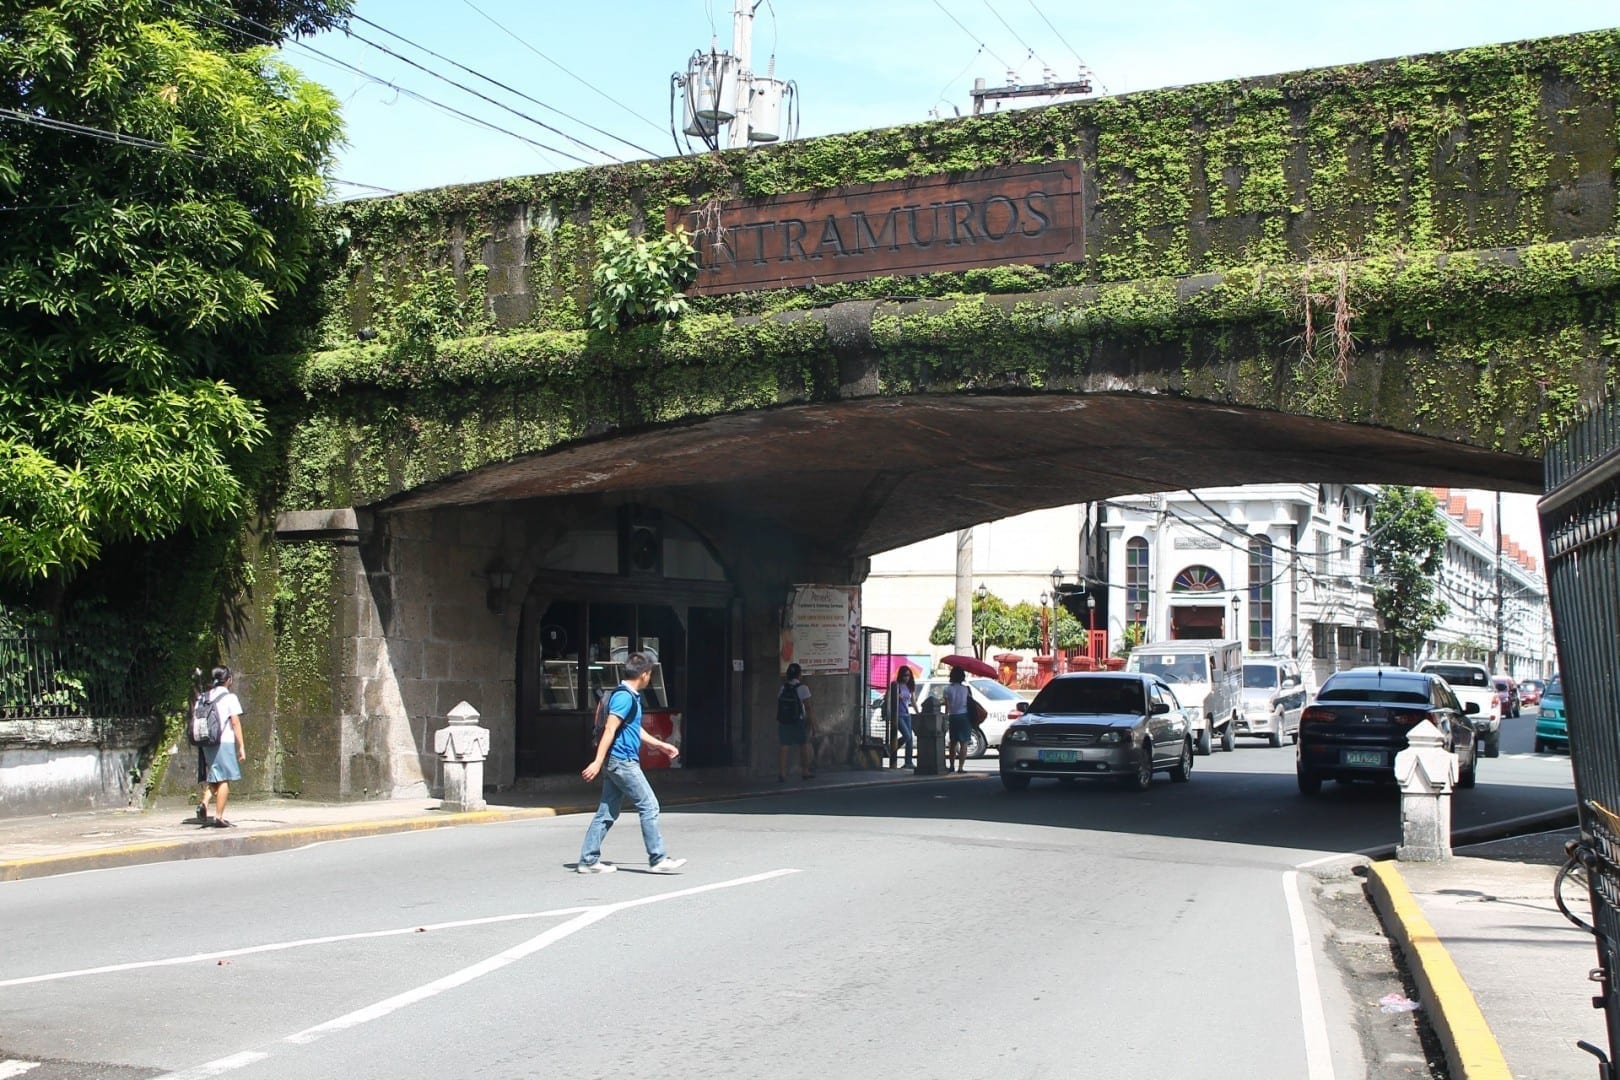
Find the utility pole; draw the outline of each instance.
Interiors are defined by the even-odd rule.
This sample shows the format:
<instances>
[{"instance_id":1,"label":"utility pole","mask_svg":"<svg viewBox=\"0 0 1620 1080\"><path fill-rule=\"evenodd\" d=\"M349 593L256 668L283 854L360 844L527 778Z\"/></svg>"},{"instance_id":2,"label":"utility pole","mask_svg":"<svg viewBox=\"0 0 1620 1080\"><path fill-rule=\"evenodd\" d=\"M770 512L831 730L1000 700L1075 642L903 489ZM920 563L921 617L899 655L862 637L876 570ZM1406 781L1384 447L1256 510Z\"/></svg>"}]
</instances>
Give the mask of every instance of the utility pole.
<instances>
[{"instance_id":1,"label":"utility pole","mask_svg":"<svg viewBox=\"0 0 1620 1080\"><path fill-rule=\"evenodd\" d=\"M1502 559L1503 547L1501 494L1498 490L1495 499L1495 596L1496 642L1492 672L1505 671L1505 633L1504 588Z\"/></svg>"},{"instance_id":2,"label":"utility pole","mask_svg":"<svg viewBox=\"0 0 1620 1080\"><path fill-rule=\"evenodd\" d=\"M729 131L729 147L734 148L749 146L749 117L752 81L751 58L751 43L754 6L749 0L734 0L733 33L733 53L737 60L739 73L737 81L736 114Z\"/></svg>"},{"instance_id":3,"label":"utility pole","mask_svg":"<svg viewBox=\"0 0 1620 1080\"><path fill-rule=\"evenodd\" d=\"M957 545L955 603L955 622L954 651L961 655L973 655L974 630L973 605L973 532L972 527L958 531L956 535Z\"/></svg>"}]
</instances>

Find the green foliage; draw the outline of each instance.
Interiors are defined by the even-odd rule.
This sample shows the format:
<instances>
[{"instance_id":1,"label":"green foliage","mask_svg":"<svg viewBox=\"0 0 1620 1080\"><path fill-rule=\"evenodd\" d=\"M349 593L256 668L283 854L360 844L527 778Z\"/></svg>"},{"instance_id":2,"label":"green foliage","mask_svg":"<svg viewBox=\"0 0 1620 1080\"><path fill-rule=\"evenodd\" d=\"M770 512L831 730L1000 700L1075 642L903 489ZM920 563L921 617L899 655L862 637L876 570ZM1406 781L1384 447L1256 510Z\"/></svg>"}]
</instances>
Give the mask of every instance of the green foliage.
<instances>
[{"instance_id":1,"label":"green foliage","mask_svg":"<svg viewBox=\"0 0 1620 1080\"><path fill-rule=\"evenodd\" d=\"M1434 494L1426 489L1392 486L1382 488L1375 502L1369 544L1377 569L1373 603L1380 620L1386 659L1396 662L1418 654L1426 637L1448 610L1446 603L1437 597L1437 576L1443 568L1447 532Z\"/></svg>"},{"instance_id":2,"label":"green foliage","mask_svg":"<svg viewBox=\"0 0 1620 1080\"><path fill-rule=\"evenodd\" d=\"M672 320L683 314L688 305L683 290L695 280L698 268L697 253L684 229L650 238L615 228L602 237L592 275L594 293L589 315L592 328L610 331L641 323Z\"/></svg>"},{"instance_id":3,"label":"green foliage","mask_svg":"<svg viewBox=\"0 0 1620 1080\"><path fill-rule=\"evenodd\" d=\"M1125 626L1124 630L1114 651L1113 655L1120 658L1128 657L1136 647L1146 642L1146 628L1144 623L1129 622Z\"/></svg>"},{"instance_id":4,"label":"green foliage","mask_svg":"<svg viewBox=\"0 0 1620 1080\"><path fill-rule=\"evenodd\" d=\"M248 499L241 469L268 432L261 407L242 390L276 382L274 355L297 341L306 285L322 246L316 216L324 166L339 135L336 104L323 89L210 20L226 8L161 0L54 0L0 11L0 106L162 144L162 148L88 138L5 119L0 151L0 460L0 583L71 577L112 543L218 528L237 519ZM258 0L235 9L245 18L268 21L276 36L305 31L342 16L344 2ZM297 313L274 326L266 318L280 308Z\"/></svg>"},{"instance_id":5,"label":"green foliage","mask_svg":"<svg viewBox=\"0 0 1620 1080\"><path fill-rule=\"evenodd\" d=\"M973 603L973 652L982 660L994 649L1028 650L1044 648L1046 643L1042 633L1041 609L1027 600L1010 605L996 594L988 592L982 599L975 591ZM1086 627L1065 609L1060 607L1055 610L1048 608L1048 617L1057 619L1051 628L1058 648L1074 648L1085 641ZM953 598L945 602L929 637L930 644L949 647L955 643L955 602Z\"/></svg>"}]
</instances>

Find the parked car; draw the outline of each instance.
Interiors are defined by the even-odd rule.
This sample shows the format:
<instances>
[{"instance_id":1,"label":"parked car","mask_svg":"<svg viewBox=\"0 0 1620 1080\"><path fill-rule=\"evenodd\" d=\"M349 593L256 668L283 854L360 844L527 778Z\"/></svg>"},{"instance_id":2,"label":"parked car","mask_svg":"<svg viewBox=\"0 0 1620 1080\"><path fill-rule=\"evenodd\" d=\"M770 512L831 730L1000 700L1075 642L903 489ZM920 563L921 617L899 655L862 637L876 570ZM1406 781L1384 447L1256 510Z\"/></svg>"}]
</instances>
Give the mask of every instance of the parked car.
<instances>
[{"instance_id":1,"label":"parked car","mask_svg":"<svg viewBox=\"0 0 1620 1080\"><path fill-rule=\"evenodd\" d=\"M1217 737L1222 750L1233 750L1242 707L1242 644L1237 641L1184 639L1140 645L1133 649L1127 662L1126 671L1155 675L1172 686L1192 727L1196 753L1209 755Z\"/></svg>"},{"instance_id":2,"label":"parked car","mask_svg":"<svg viewBox=\"0 0 1620 1080\"><path fill-rule=\"evenodd\" d=\"M1285 735L1297 742L1298 719L1305 705L1307 693L1298 663L1291 658L1276 656L1251 656L1242 658L1243 704L1237 734L1266 738L1272 747L1281 746Z\"/></svg>"},{"instance_id":3,"label":"parked car","mask_svg":"<svg viewBox=\"0 0 1620 1080\"><path fill-rule=\"evenodd\" d=\"M1503 674L1492 675L1492 682L1497 692L1500 706L1500 715L1504 718L1516 718L1521 715L1522 702L1519 684L1510 676Z\"/></svg>"},{"instance_id":4,"label":"parked car","mask_svg":"<svg viewBox=\"0 0 1620 1080\"><path fill-rule=\"evenodd\" d=\"M1544 687L1543 681L1538 679L1527 679L1519 683L1521 706L1528 705L1539 705L1541 701Z\"/></svg>"},{"instance_id":5,"label":"parked car","mask_svg":"<svg viewBox=\"0 0 1620 1080\"><path fill-rule=\"evenodd\" d=\"M1499 752L1502 711L1499 694L1486 668L1479 664L1459 661L1436 661L1421 664L1418 671L1442 677L1464 705L1478 704L1478 711L1470 710L1470 723L1483 744L1483 757L1497 757Z\"/></svg>"},{"instance_id":6,"label":"parked car","mask_svg":"<svg viewBox=\"0 0 1620 1080\"><path fill-rule=\"evenodd\" d=\"M1008 724L1028 708L1028 703L1014 691L989 677L971 676L965 680L974 700L986 710L986 717L982 724L974 727L974 738L968 748L969 757L982 758L990 747L999 747ZM933 695L943 707L943 689L949 682L948 677L933 677L918 683L916 699L920 708L923 701Z\"/></svg>"},{"instance_id":7,"label":"parked car","mask_svg":"<svg viewBox=\"0 0 1620 1080\"><path fill-rule=\"evenodd\" d=\"M1545 685L1540 700L1535 730L1534 752L1540 753L1569 748L1568 722L1562 684L1560 675L1554 675Z\"/></svg>"},{"instance_id":8,"label":"parked car","mask_svg":"<svg viewBox=\"0 0 1620 1080\"><path fill-rule=\"evenodd\" d=\"M1325 779L1394 782L1394 756L1406 747L1409 730L1422 720L1430 720L1445 736L1445 748L1459 755L1459 788L1472 788L1476 784L1479 740L1469 718L1480 708L1477 702L1462 703L1444 678L1431 673L1373 669L1338 672L1328 678L1301 717L1296 763L1297 786L1302 794L1316 795Z\"/></svg>"},{"instance_id":9,"label":"parked car","mask_svg":"<svg viewBox=\"0 0 1620 1080\"><path fill-rule=\"evenodd\" d=\"M1027 712L1006 728L1000 754L1000 779L1007 791L1024 791L1035 777L1113 779L1138 792L1149 789L1154 771L1166 770L1176 783L1190 780L1193 764L1192 726L1171 687L1155 676L1123 671L1063 674L1051 680L1037 695Z\"/></svg>"}]
</instances>

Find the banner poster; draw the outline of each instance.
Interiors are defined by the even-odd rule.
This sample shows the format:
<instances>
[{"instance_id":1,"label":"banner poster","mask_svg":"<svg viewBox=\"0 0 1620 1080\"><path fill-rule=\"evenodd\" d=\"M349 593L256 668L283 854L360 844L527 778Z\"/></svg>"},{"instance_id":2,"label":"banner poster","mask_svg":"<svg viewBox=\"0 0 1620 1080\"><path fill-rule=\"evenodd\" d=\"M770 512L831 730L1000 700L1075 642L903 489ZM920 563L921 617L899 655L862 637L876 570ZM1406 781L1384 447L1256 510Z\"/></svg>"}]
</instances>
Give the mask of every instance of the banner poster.
<instances>
[{"instance_id":1,"label":"banner poster","mask_svg":"<svg viewBox=\"0 0 1620 1080\"><path fill-rule=\"evenodd\" d=\"M797 662L805 675L845 675L858 673L860 653L860 588L855 586L797 585L790 592L783 610L780 646L780 667L784 674L789 663Z\"/></svg>"}]
</instances>

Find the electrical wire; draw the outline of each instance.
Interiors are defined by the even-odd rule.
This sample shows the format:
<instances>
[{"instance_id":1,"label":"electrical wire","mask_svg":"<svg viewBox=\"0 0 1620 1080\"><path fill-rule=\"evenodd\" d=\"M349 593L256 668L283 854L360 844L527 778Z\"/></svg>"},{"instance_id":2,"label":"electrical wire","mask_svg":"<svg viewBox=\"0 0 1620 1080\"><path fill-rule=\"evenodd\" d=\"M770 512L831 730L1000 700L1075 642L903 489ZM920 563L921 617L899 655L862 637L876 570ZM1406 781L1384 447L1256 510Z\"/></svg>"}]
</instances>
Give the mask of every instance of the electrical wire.
<instances>
[{"instance_id":1,"label":"electrical wire","mask_svg":"<svg viewBox=\"0 0 1620 1080\"><path fill-rule=\"evenodd\" d=\"M88 137L124 146L166 152L206 163L210 158L195 152L171 146L161 142L65 120L57 119L7 107L0 107L0 118L60 133Z\"/></svg>"},{"instance_id":2,"label":"electrical wire","mask_svg":"<svg viewBox=\"0 0 1620 1080\"><path fill-rule=\"evenodd\" d=\"M470 0L463 0L463 3L528 50L577 81L594 93L639 119L661 133L659 125L595 86L542 52L478 7Z\"/></svg>"},{"instance_id":3,"label":"electrical wire","mask_svg":"<svg viewBox=\"0 0 1620 1080\"><path fill-rule=\"evenodd\" d=\"M987 53L1009 72L1016 72L1014 66L1008 63L991 49L970 30L953 14L945 8L941 0L932 0L935 6L976 43L982 51Z\"/></svg>"},{"instance_id":4,"label":"electrical wire","mask_svg":"<svg viewBox=\"0 0 1620 1080\"><path fill-rule=\"evenodd\" d=\"M658 153L596 126L477 70L460 63L358 14L352 14L351 18L374 28L422 52L533 104L565 118L596 133L653 157L658 157ZM613 155L572 138L561 132L556 132L580 145L609 157ZM350 31L350 36L367 44L371 44L367 39Z\"/></svg>"},{"instance_id":5,"label":"electrical wire","mask_svg":"<svg viewBox=\"0 0 1620 1080\"><path fill-rule=\"evenodd\" d=\"M1043 69L1050 71L1052 67L1046 60L1038 55L1033 48L1001 14L991 3L990 0L982 0L985 6L992 14L1013 36L1022 47L1026 48L1028 57L1034 59L1042 65Z\"/></svg>"},{"instance_id":6,"label":"electrical wire","mask_svg":"<svg viewBox=\"0 0 1620 1080\"><path fill-rule=\"evenodd\" d=\"M1028 0L1030 6L1074 57L1083 73L1091 71L1090 67L1075 49L1068 42L1057 28L1037 5L1034 0ZM1109 92L1107 86L1099 79L1097 84L1105 94Z\"/></svg>"}]
</instances>

